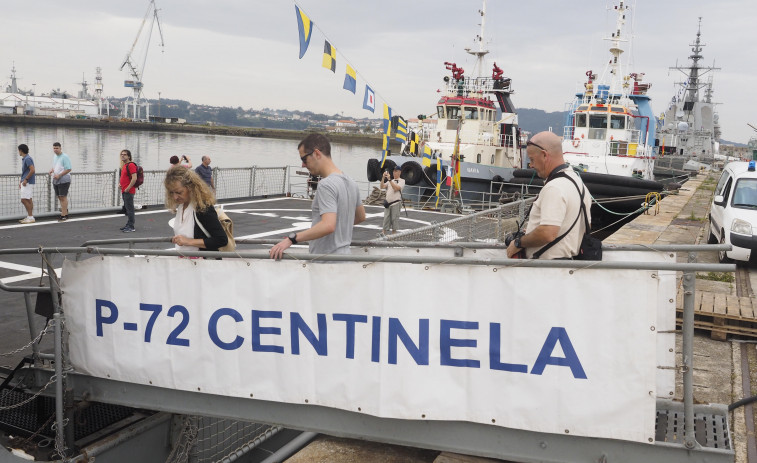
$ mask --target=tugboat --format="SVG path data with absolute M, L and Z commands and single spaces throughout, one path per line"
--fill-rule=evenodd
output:
M 466 52 L 476 57 L 472 77 L 465 75 L 464 69 L 451 62 L 445 62 L 445 68 L 452 74 L 444 77 L 445 87 L 437 105 L 436 124 L 429 120 L 422 120 L 417 130 L 421 143 L 416 153 L 410 152 L 405 144 L 401 155 L 388 156 L 382 168 L 378 159 L 369 159 L 367 169 L 368 181 L 380 180 L 382 170 L 393 169 L 396 164 L 402 167 L 401 177 L 406 180 L 406 185 L 416 185 L 421 195 L 437 185 L 437 157 L 444 166 L 457 166 L 460 173 L 460 188 L 454 192 L 463 204 L 467 201 L 481 201 L 492 189 L 492 182 L 499 183 L 511 179 L 513 170 L 522 166 L 521 150 L 523 146 L 516 111 L 510 97 L 514 92 L 511 86 L 511 80 L 503 75 L 503 71 L 494 62 L 491 76 L 484 76 L 484 58 L 489 52 L 484 45 L 484 34 L 486 11 L 486 1 L 484 0 L 481 14 L 481 33 L 476 37 L 477 51 L 466 47 Z M 425 167 L 420 159 L 425 147 L 426 152 L 432 153 Z M 447 178 L 446 167 L 442 174 L 442 182 Z
M 655 155 L 654 145 L 656 121 L 647 92 L 651 84 L 642 82 L 643 73 L 627 73 L 627 65 L 622 64 L 623 44 L 629 41 L 624 35 L 627 7 L 622 0 L 615 8 L 617 15 L 615 30 L 608 39 L 611 43 L 610 50 L 611 57 L 600 77 L 590 70 L 586 72 L 585 91 L 577 94 L 569 109 L 564 130 L 563 150 L 566 161 L 581 171 L 652 180 Z

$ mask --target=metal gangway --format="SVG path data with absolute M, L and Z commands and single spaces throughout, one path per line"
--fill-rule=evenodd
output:
M 698 253 L 724 250 L 724 245 L 605 246 L 604 262 L 505 259 L 503 240 L 525 204 L 503 206 L 510 212 L 485 211 L 421 230 L 400 240 L 354 241 L 351 255 L 311 255 L 305 252 L 289 252 L 281 262 L 270 261 L 266 247 L 273 240 L 239 240 L 237 252 L 186 252 L 141 248 L 139 244 L 168 238 L 113 240 L 84 243 L 79 247 L 42 246 L 37 249 L 2 249 L 0 254 L 36 256 L 42 261 L 40 285 L 0 285 L 2 290 L 19 296 L 28 315 L 29 343 L 14 350 L 14 355 L 26 355 L 14 370 L 1 370 L 5 380 L 0 388 L 0 462 L 24 461 L 5 449 L 24 449 L 42 461 L 235 461 L 285 429 L 302 430 L 295 443 L 300 445 L 319 433 L 524 462 L 613 461 L 732 462 L 734 455 L 726 405 L 693 403 L 693 356 L 695 271 L 734 272 L 735 265 L 696 263 Z M 105 357 L 104 370 L 80 360 L 97 352 L 80 350 L 108 330 L 121 341 L 135 327 L 124 321 L 122 330 L 105 302 L 98 306 L 97 333 L 82 334 L 96 323 L 78 319 L 89 310 L 70 301 L 95 296 L 69 283 L 80 278 L 89 265 L 95 268 L 91 278 L 100 278 L 122 265 L 141 271 L 132 277 L 148 286 L 154 268 L 183 269 L 203 279 L 222 268 L 248 286 L 256 284 L 244 274 L 290 279 L 271 289 L 295 298 L 298 292 L 317 294 L 312 283 L 344 273 L 359 289 L 374 288 L 367 278 L 383 278 L 383 284 L 401 285 L 416 275 L 434 274 L 442 288 L 421 287 L 422 294 L 406 294 L 397 301 L 403 311 L 420 310 L 432 319 L 436 310 L 443 311 L 444 299 L 458 299 L 445 284 L 468 272 L 472 279 L 459 281 L 495 290 L 487 281 L 527 288 L 545 276 L 559 276 L 578 285 L 619 272 L 664 287 L 656 303 L 672 312 L 673 324 L 654 322 L 643 335 L 648 342 L 671 346 L 675 338 L 675 287 L 680 284 L 684 293 L 683 349 L 676 360 L 672 351 L 655 360 L 657 390 L 641 391 L 642 400 L 652 404 L 653 415 L 643 417 L 652 431 L 640 439 L 601 437 L 573 428 L 552 432 L 502 425 L 499 421 L 448 417 L 446 408 L 460 405 L 455 401 L 439 403 L 410 418 L 403 413 L 415 413 L 415 404 L 409 402 L 392 416 L 366 403 L 349 408 L 329 403 L 313 391 L 309 401 L 273 400 L 263 392 L 219 394 L 215 391 L 136 379 L 140 372 L 116 372 L 132 353 L 114 348 L 119 358 Z M 437 373 L 424 367 L 422 336 L 390 320 L 388 326 L 396 331 L 394 351 L 406 346 L 405 358 L 376 361 L 385 369 L 408 360 L 410 377 Z M 297 326 L 303 340 L 297 349 L 317 351 L 325 346 L 307 316 L 291 316 L 292 327 Z M 448 338 L 453 353 L 431 349 L 430 358 L 464 362 L 454 349 L 472 348 L 471 339 Z M 515 306 L 490 300 L 490 307 L 468 307 L 473 315 L 517 311 Z M 351 309 L 357 313 L 341 317 L 358 327 L 363 308 L 368 314 L 374 304 L 369 297 Z M 505 413 L 496 419 L 508 422 L 507 410 L 519 404 L 503 396 L 489 403 Z M 218 331 L 216 344 L 233 351 L 239 348 L 230 331 Z M 547 370 L 580 379 L 580 372 L 552 360 Z M 116 297 L 119 289 L 95 286 L 99 298 Z M 683 397 L 673 398 L 675 373 L 682 375 Z M 379 284 L 372 292 L 381 305 L 390 289 Z M 557 393 L 572 386 L 564 379 L 557 384 L 543 383 Z M 454 330 L 473 330 L 472 326 L 448 320 Z M 228 311 L 214 315 L 227 321 L 238 316 Z M 315 300 L 313 317 L 327 309 Z M 311 351 L 311 362 L 330 358 Z M 686 253 L 689 262 L 676 262 L 676 253 Z M 279 390 L 298 387 L 287 382 L 276 385 Z M 221 370 L 199 372 L 204 377 L 219 375 Z M 460 364 L 442 371 L 467 371 Z M 432 298 L 434 291 L 447 291 L 446 297 Z M 432 304 L 411 305 L 411 301 L 434 300 Z M 584 419 L 599 422 L 609 417 L 589 416 Z M 499 367 L 520 369 L 499 359 Z M 295 281 L 300 291 L 284 291 Z M 319 379 L 323 365 L 310 371 Z M 301 359 L 292 356 L 275 358 L 295 362 Z M 247 344 L 250 330 L 239 335 Z M 136 294 L 145 286 L 137 286 L 128 291 Z M 7 431 L 12 420 L 18 431 Z M 588 296 L 581 303 L 597 304 Z M 649 315 L 656 309 L 639 307 Z M 230 388 L 236 386 L 229 371 Z M 157 370 L 175 368 L 166 364 Z

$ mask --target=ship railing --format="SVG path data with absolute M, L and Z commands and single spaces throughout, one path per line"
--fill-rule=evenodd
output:
M 0 412 L 12 410 L 40 397 L 54 397 L 54 411 L 50 417 L 54 452 L 65 461 L 86 461 L 113 447 L 108 443 L 90 446 L 77 456 L 73 431 L 76 421 L 76 402 L 84 401 L 88 404 L 113 400 L 146 410 L 162 410 L 185 417 L 176 428 L 184 435 L 172 440 L 173 452 L 196 451 L 207 431 L 210 441 L 219 442 L 236 436 L 234 422 L 245 416 L 262 422 L 274 420 L 277 424 L 243 431 L 249 444 L 226 445 L 225 455 L 213 455 L 214 461 L 235 461 L 247 448 L 286 427 L 316 431 L 324 429 L 337 435 L 430 448 L 439 448 L 473 455 L 490 456 L 503 455 L 503 447 L 513 454 L 530 455 L 545 448 L 558 448 L 567 462 L 593 460 L 598 449 L 595 438 L 520 431 L 472 423 L 428 420 L 389 420 L 327 407 L 295 406 L 290 404 L 220 396 L 211 401 L 201 394 L 92 377 L 75 369 L 70 362 L 65 313 L 61 309 L 61 290 L 57 267 L 63 259 L 126 256 L 133 258 L 170 257 L 202 257 L 244 260 L 248 263 L 269 258 L 267 250 L 222 252 L 111 248 L 89 245 L 85 247 L 47 247 L 0 250 L 0 255 L 41 258 L 41 272 L 45 277 L 40 285 L 9 285 L 0 280 L 0 289 L 23 297 L 22 304 L 6 303 L 5 308 L 25 306 L 31 342 L 13 351 L 9 355 L 32 354 L 16 370 L 2 369 L 7 385 L 27 398 L 17 402 L 3 395 Z M 486 249 L 504 252 L 504 243 L 476 239 L 472 242 L 426 240 L 406 233 L 405 240 L 375 241 L 353 244 L 376 252 L 354 252 L 348 255 L 285 254 L 284 258 L 303 262 L 359 262 L 368 265 L 380 262 L 453 266 L 458 265 L 486 266 L 503 270 L 516 267 L 571 269 L 622 269 L 679 272 L 677 279 L 683 287 L 682 348 L 674 369 L 682 378 L 682 404 L 669 399 L 657 398 L 657 409 L 675 413 L 680 424 L 672 436 L 658 425 L 657 440 L 650 444 L 606 439 L 601 440 L 601 450 L 614 455 L 632 452 L 647 461 L 733 461 L 732 445 L 709 446 L 700 440 L 711 431 L 694 431 L 703 415 L 720 418 L 724 438 L 728 443 L 727 412 L 722 405 L 694 405 L 693 370 L 694 307 L 696 296 L 696 272 L 735 272 L 735 264 L 696 263 L 698 253 L 731 250 L 731 245 L 647 245 L 603 246 L 604 251 L 688 253 L 688 262 L 664 261 L 600 261 L 530 260 L 474 257 L 477 250 Z M 449 254 L 392 253 L 378 249 L 395 247 L 432 248 Z M 136 435 L 131 427 L 105 441 L 120 443 Z M 196 421 L 198 416 L 213 417 L 201 424 Z M 158 420 L 168 421 L 166 414 L 156 414 Z M 472 443 L 460 436 L 477 436 Z M 54 334 L 52 338 L 38 342 L 48 333 Z M 40 329 L 43 320 L 39 314 L 48 321 L 44 329 Z M 36 308 L 31 300 L 37 294 Z
M 510 79 L 503 79 L 499 85 L 494 79 L 486 77 L 472 78 L 474 77 L 466 77 L 461 80 L 450 79 L 446 86 L 446 91 L 449 96 L 468 96 L 472 94 L 481 94 L 497 92 L 511 92 L 511 83 Z
M 213 168 L 214 183 L 216 187 L 215 195 L 218 200 L 229 200 L 256 197 L 281 196 L 293 192 L 307 192 L 306 178 L 294 174 L 298 168 L 293 166 L 273 167 L 252 166 L 241 168 Z M 120 170 L 95 172 L 71 172 L 71 186 L 68 194 L 70 210 L 73 214 L 110 211 L 117 212 L 123 204 L 119 182 Z M 134 200 L 136 208 L 142 208 L 160 206 L 165 203 L 165 170 L 144 170 L 144 183 L 137 189 Z M 18 196 L 20 175 L 0 175 L 0 221 L 25 218 L 25 210 Z M 51 176 L 46 173 L 38 173 L 33 193 L 34 215 L 39 217 L 54 216 L 58 214 L 59 203 L 51 183 Z

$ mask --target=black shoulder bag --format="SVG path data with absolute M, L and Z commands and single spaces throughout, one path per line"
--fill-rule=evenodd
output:
M 575 260 L 581 260 L 602 261 L 602 241 L 591 236 L 589 232 L 590 228 L 584 202 L 585 186 L 582 191 L 573 179 L 564 172 L 560 172 L 555 174 L 553 178 L 563 177 L 571 181 L 578 191 L 580 198 L 580 210 L 578 215 L 568 230 L 564 233 L 534 253 L 532 258 L 537 259 L 550 248 L 569 234 L 578 221 L 579 218 L 583 213 L 585 225 L 585 233 L 580 244 L 578 255 L 572 257 Z

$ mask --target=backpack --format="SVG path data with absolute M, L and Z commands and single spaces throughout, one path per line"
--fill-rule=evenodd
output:
M 134 188 L 138 188 L 143 184 L 144 180 L 144 173 L 143 168 L 132 161 L 131 163 L 135 165 L 136 167 L 136 172 L 137 176 L 136 181 L 134 185 Z
M 233 234 L 233 222 L 223 210 L 223 209 L 216 205 L 215 208 L 219 221 L 227 237 L 228 241 L 226 245 L 219 248 L 219 251 L 224 252 L 232 252 L 236 250 L 236 245 Z M 206 237 L 211 237 L 209 233 L 195 215 L 195 220 L 198 225 Z

